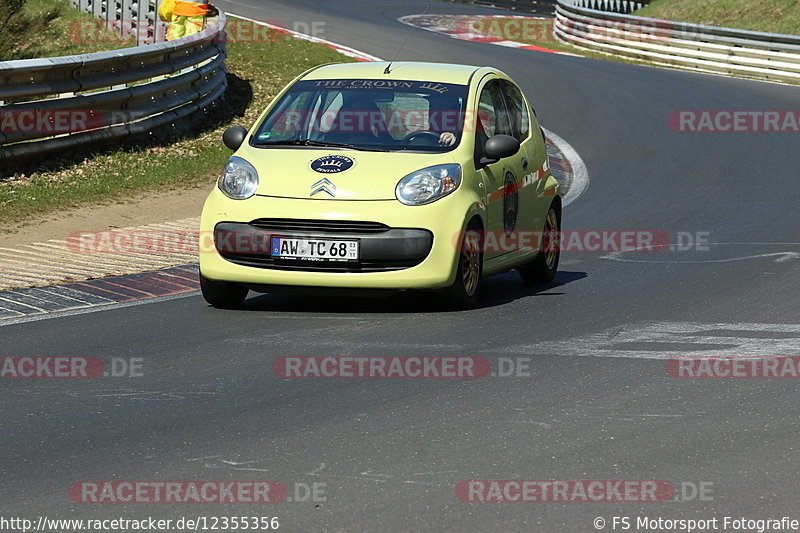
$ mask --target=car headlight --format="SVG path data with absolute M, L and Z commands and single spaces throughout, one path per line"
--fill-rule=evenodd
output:
M 256 169 L 248 162 L 240 157 L 232 156 L 227 163 L 222 174 L 218 180 L 218 187 L 225 195 L 232 199 L 243 200 L 252 197 L 255 193 L 258 187 L 258 174 Z
M 399 181 L 396 188 L 396 198 L 405 205 L 423 205 L 437 200 L 447 195 L 456 189 L 461 184 L 462 170 L 460 164 L 441 164 L 421 169 L 406 176 Z

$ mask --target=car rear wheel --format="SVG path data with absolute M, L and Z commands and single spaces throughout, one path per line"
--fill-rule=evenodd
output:
M 228 309 L 237 307 L 243 303 L 249 291 L 246 287 L 235 283 L 210 280 L 201 274 L 199 274 L 202 294 L 207 303 L 217 308 Z
M 450 306 L 456 309 L 470 309 L 477 306 L 480 294 L 481 280 L 483 272 L 483 255 L 481 247 L 481 237 L 480 230 L 477 224 L 470 224 L 464 234 L 461 244 L 455 282 L 445 290 Z
M 551 205 L 547 214 L 540 247 L 541 249 L 536 258 L 526 265 L 518 269 L 520 275 L 526 283 L 546 283 L 553 280 L 557 271 L 560 255 L 560 215 L 556 205 Z

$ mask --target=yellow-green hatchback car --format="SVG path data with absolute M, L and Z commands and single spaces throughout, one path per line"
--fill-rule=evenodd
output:
M 476 307 L 483 278 L 516 268 L 527 282 L 552 281 L 558 266 L 562 204 L 558 182 L 551 176 L 543 134 L 532 107 L 515 82 L 495 68 L 446 64 L 370 62 L 319 66 L 301 75 L 279 94 L 250 129 L 232 127 L 223 134 L 223 142 L 234 151 L 204 205 L 201 222 L 200 282 L 204 299 L 214 307 L 237 307 L 250 291 L 271 292 L 299 288 L 322 292 L 325 288 L 389 290 L 434 289 L 443 291 L 454 308 Z

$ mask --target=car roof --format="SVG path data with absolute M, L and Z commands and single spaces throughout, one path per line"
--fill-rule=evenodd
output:
M 359 62 L 357 63 L 348 63 L 324 65 L 317 68 L 306 74 L 302 79 L 307 80 L 330 79 L 374 79 L 397 80 L 424 81 L 468 85 L 474 74 L 479 71 L 498 72 L 485 67 L 440 63 L 410 62 L 394 62 L 391 67 L 390 74 L 383 74 L 389 62 Z

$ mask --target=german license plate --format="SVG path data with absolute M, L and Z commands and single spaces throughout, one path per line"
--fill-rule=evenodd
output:
M 273 236 L 271 240 L 271 252 L 273 257 L 277 259 L 294 260 L 350 262 L 358 261 L 359 244 L 358 240 L 336 240 L 305 238 L 294 238 Z

